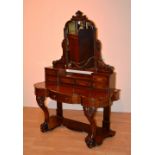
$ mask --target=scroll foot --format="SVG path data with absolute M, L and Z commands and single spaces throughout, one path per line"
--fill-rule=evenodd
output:
M 94 138 L 92 138 L 89 134 L 85 139 L 85 141 L 88 147 L 91 148 L 96 146 L 97 144 Z
M 46 132 L 50 129 L 48 129 L 48 124 L 49 123 L 45 122 L 41 124 L 40 127 L 41 132 Z

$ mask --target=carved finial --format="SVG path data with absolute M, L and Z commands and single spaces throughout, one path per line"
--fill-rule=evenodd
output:
M 79 10 L 75 13 L 76 15 L 71 17 L 73 18 L 70 20 L 88 20 L 86 16 L 82 14 L 84 13 Z
M 79 9 L 76 13 L 76 16 L 82 16 L 83 14 Z

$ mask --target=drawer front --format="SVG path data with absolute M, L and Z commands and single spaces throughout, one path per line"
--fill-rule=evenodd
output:
M 72 96 L 68 96 L 63 94 L 59 94 L 55 92 L 50 92 L 49 95 L 52 99 L 60 102 L 71 103 L 72 103 Z
M 69 103 L 73 103 L 80 104 L 81 102 L 81 97 L 79 95 L 75 94 L 71 94 L 70 96 L 65 94 L 61 94 L 56 92 L 51 92 L 50 90 L 49 95 L 49 97 L 54 100 L 61 102 Z
M 72 103 L 72 97 L 70 96 L 59 94 L 58 95 L 57 101 L 68 103 Z
M 74 79 L 62 77 L 60 77 L 60 83 L 63 84 L 74 84 L 75 83 Z
M 102 89 L 109 87 L 107 86 L 109 85 L 105 82 L 93 82 L 93 88 Z
M 109 86 L 109 78 L 106 76 L 94 76 L 93 79 L 93 86 L 94 88 L 98 88 L 101 89 Z
M 80 86 L 84 86 L 89 87 L 91 86 L 91 81 L 86 80 L 88 81 L 84 80 L 76 80 L 76 85 Z
M 58 82 L 57 77 L 52 76 L 50 75 L 51 76 L 46 76 L 45 81 L 46 85 L 50 85 L 55 84 Z
M 93 76 L 93 81 L 102 82 L 108 82 L 108 77 L 106 76 Z

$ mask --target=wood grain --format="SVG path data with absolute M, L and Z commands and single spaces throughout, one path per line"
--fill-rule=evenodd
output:
M 112 113 L 111 116 L 111 127 L 116 131 L 116 135 L 112 138 L 108 138 L 103 141 L 104 145 L 101 145 L 91 149 L 87 148 L 85 143 L 84 142 L 84 138 L 87 134 L 84 132 L 78 132 L 70 130 L 64 127 L 63 126 L 55 129 L 51 132 L 42 133 L 39 127 L 41 122 L 43 122 L 43 115 L 42 111 L 38 108 L 32 108 L 24 107 L 24 125 L 23 123 L 24 131 L 24 155 L 52 155 L 50 154 L 57 155 L 93 155 L 130 155 L 131 140 L 130 135 L 131 137 L 130 120 L 130 113 Z M 64 110 L 64 116 L 67 118 L 75 119 L 83 122 L 88 123 L 82 111 L 68 110 Z M 102 119 L 103 117 L 101 112 L 97 112 L 96 116 L 97 124 L 100 125 L 102 124 Z M 51 115 L 56 113 L 56 111 L 54 110 L 50 110 Z

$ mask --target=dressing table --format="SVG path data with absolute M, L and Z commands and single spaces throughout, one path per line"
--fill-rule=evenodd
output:
M 66 23 L 64 29 L 64 38 L 62 42 L 62 46 L 63 52 L 62 57 L 58 60 L 52 62 L 52 66 L 48 67 L 45 67 L 45 81 L 34 84 L 36 99 L 39 106 L 44 114 L 44 121 L 41 125 L 40 128 L 42 132 L 46 132 L 51 130 L 62 125 L 70 129 L 78 131 L 83 131 L 88 133 L 85 139 L 86 144 L 90 148 L 100 145 L 105 138 L 115 136 L 115 131 L 111 130 L 110 125 L 110 121 L 111 107 L 114 101 L 118 100 L 120 95 L 120 90 L 115 88 L 115 80 L 116 74 L 114 71 L 114 67 L 108 65 L 102 60 L 101 53 L 101 44 L 97 37 L 97 30 L 94 23 L 87 18 L 81 11 L 77 11 L 75 16 L 71 16 L 73 17 Z M 67 118 L 63 117 L 63 103 L 74 104 L 80 104 L 83 108 L 84 114 L 90 123 L 88 124 Z M 56 111 L 56 115 L 49 116 L 48 108 L 45 104 L 45 99 L 48 97 L 56 101 L 57 107 Z M 98 108 L 103 108 L 103 117 L 102 126 L 98 127 L 95 120 L 95 114 Z

